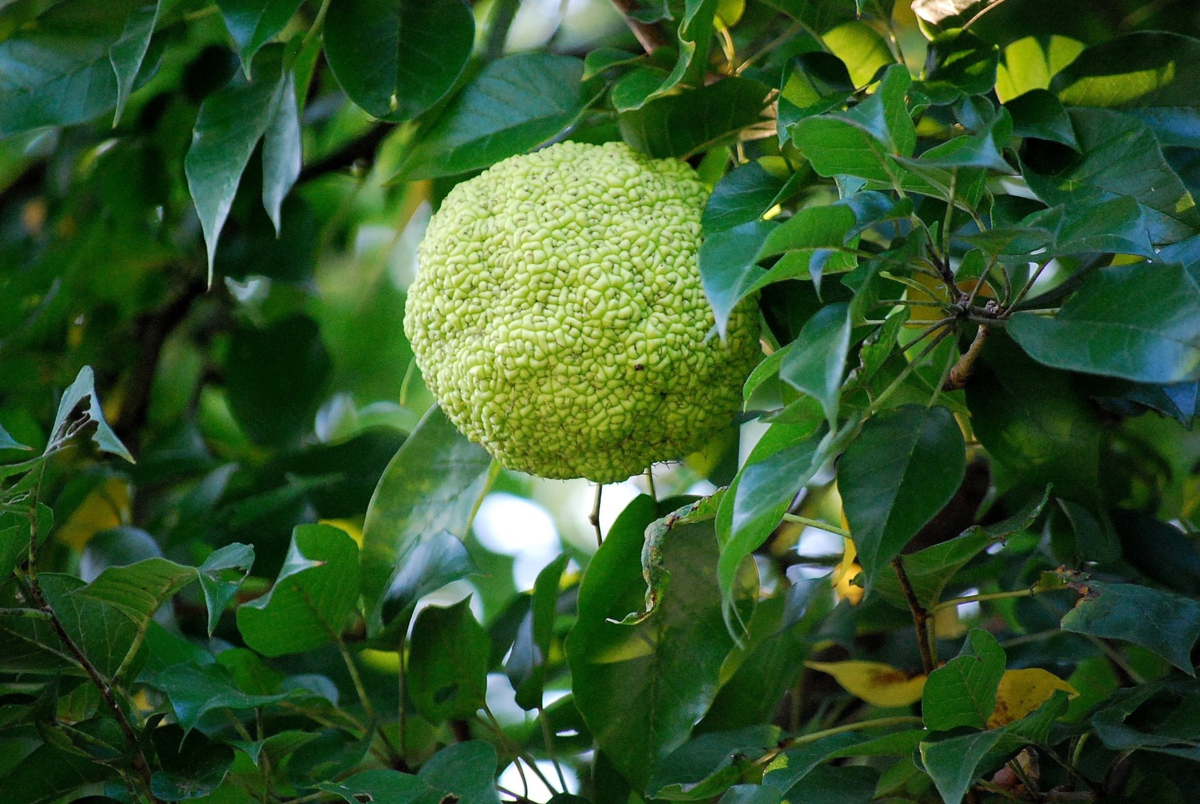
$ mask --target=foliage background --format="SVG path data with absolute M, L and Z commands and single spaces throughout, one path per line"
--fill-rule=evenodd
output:
M 1200 632 L 1196 410 L 1200 352 L 1198 168 L 1200 13 L 1190 2 L 892 2 L 881 0 L 704 0 L 664 3 L 417 0 L 0 0 L 0 570 L 0 801 L 455 801 L 718 801 L 1191 800 L 1200 742 L 1192 646 Z M 717 315 L 759 285 L 769 358 L 748 384 L 746 417 L 701 453 L 604 491 L 605 550 L 595 553 L 589 486 L 502 473 L 443 421 L 413 368 L 400 321 L 424 222 L 453 184 L 501 159 L 558 138 L 624 141 L 655 156 L 688 158 L 712 187 L 701 267 Z M 629 625 L 611 623 L 646 609 L 642 538 L 654 520 L 729 485 L 729 492 L 654 530 L 647 570 L 659 608 Z

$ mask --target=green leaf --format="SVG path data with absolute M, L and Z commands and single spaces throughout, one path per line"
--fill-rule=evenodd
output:
M 1132 197 L 1142 205 L 1154 244 L 1171 243 L 1192 235 L 1200 225 L 1200 214 L 1191 195 L 1166 161 L 1154 135 L 1145 124 L 1130 115 L 1105 109 L 1074 109 L 1068 111 L 1082 155 L 1064 166 L 1052 165 L 1034 168 L 1026 161 L 1024 173 L 1030 188 L 1047 204 L 1071 207 L 1094 204 L 1121 196 Z
M 1154 652 L 1189 675 L 1196 675 L 1190 657 L 1191 648 L 1200 634 L 1200 601 L 1132 584 L 1118 584 L 1089 580 L 1075 586 L 1084 595 L 1061 620 L 1063 630 L 1104 638 L 1121 639 Z
M 588 566 L 579 593 L 578 618 L 567 639 L 566 651 L 572 674 L 575 703 L 604 754 L 637 789 L 644 788 L 656 764 L 687 740 L 692 727 L 708 708 L 717 691 L 721 666 L 734 643 L 724 625 L 720 591 L 716 582 L 717 544 L 711 521 L 673 527 L 661 543 L 662 566 L 671 578 L 669 589 L 651 615 L 634 625 L 619 624 L 628 613 L 640 609 L 646 585 L 639 569 L 644 530 L 658 517 L 653 500 L 641 495 L 622 512 Z M 746 602 L 751 591 L 748 587 L 735 596 L 738 603 Z
M 926 58 L 925 77 L 919 89 L 936 103 L 947 104 L 966 96 L 986 94 L 995 86 L 999 56 L 995 46 L 984 41 L 969 31 L 956 28 L 938 33 L 930 42 Z
M 962 726 L 983 729 L 995 708 L 997 688 L 1006 668 L 1006 657 L 1003 649 L 992 635 L 985 631 L 975 629 L 970 632 L 958 656 L 929 674 L 922 697 L 922 713 L 926 728 L 937 731 L 947 731 Z
M 216 662 L 202 665 L 195 662 L 182 662 L 154 672 L 147 672 L 139 680 L 159 690 L 168 696 L 177 722 L 186 732 L 194 729 L 208 713 L 216 709 L 249 710 L 267 706 L 288 698 L 288 693 L 258 694 L 248 693 L 239 688 L 229 670 Z
M 561 577 L 570 559 L 569 555 L 564 553 L 544 568 L 538 575 L 533 589 L 530 610 L 522 620 L 505 669 L 516 693 L 515 700 L 525 710 L 541 709 L 547 663 L 549 659 L 556 615 Z
M 864 766 L 839 766 L 819 765 L 784 793 L 785 801 L 809 804 L 869 804 L 874 798 L 880 774 L 875 768 Z
M 1089 252 L 1109 251 L 1154 258 L 1155 250 L 1150 241 L 1144 208 L 1130 197 L 1117 197 L 1094 204 L 1082 204 L 1070 207 L 1058 206 L 1032 214 L 1021 221 L 1021 227 L 1037 231 L 1032 236 L 1023 233 L 1017 240 L 1026 251 L 1041 248 L 1040 232 L 1049 233 L 1049 247 L 1037 256 L 1041 259 L 1054 255 L 1067 255 Z M 1009 244 L 1005 251 L 1012 252 L 1015 244 Z
M 360 764 L 371 747 L 376 735 L 371 729 L 359 737 L 339 728 L 326 728 L 317 733 L 312 739 L 290 752 L 287 765 L 287 776 L 298 787 L 309 787 L 344 774 Z
M 751 162 L 728 173 L 719 181 L 708 199 L 702 218 L 702 230 L 706 236 L 758 220 L 774 206 L 788 199 L 791 189 L 802 174 L 796 173 L 786 180 L 767 172 L 759 162 Z
M 330 68 L 350 99 L 374 117 L 392 121 L 408 120 L 431 108 L 453 88 L 471 55 L 475 37 L 474 17 L 463 0 L 345 0 L 330 6 L 324 29 L 324 46 Z
M 844 63 L 835 55 L 821 51 L 815 51 L 801 54 L 793 58 L 784 75 L 778 102 L 778 132 L 781 144 L 790 140 L 795 123 L 805 118 L 831 111 L 843 105 L 854 91 L 854 86 Z
M 471 612 L 468 598 L 450 607 L 429 606 L 420 612 L 413 627 L 408 665 L 408 691 L 421 714 L 433 724 L 449 719 L 469 718 L 485 705 L 486 679 L 490 645 L 487 634 Z
M 67 635 L 84 653 L 102 675 L 110 679 L 122 664 L 138 636 L 139 629 L 129 618 L 104 602 L 73 594 L 85 585 L 83 581 L 72 576 L 43 572 L 38 574 L 38 579 L 47 600 L 55 611 Z M 7 672 L 55 672 L 64 669 L 83 674 L 47 620 L 27 617 L 0 616 L 0 670 Z
M 30 804 L 46 804 L 61 800 L 67 794 L 86 785 L 93 785 L 115 775 L 112 770 L 72 752 L 62 751 L 46 743 L 38 746 L 10 767 L 6 764 L 6 775 L 0 779 L 0 800 Z
M 430 409 L 386 468 L 368 508 L 363 533 L 362 564 L 362 591 L 369 632 L 375 634 L 385 626 L 384 606 L 395 591 L 397 615 L 406 612 L 424 592 L 467 574 L 470 567 L 464 553 L 448 545 L 446 534 L 462 539 L 492 478 L 492 460 L 485 450 L 467 440 L 453 426 L 437 406 Z
M 162 770 L 155 771 L 151 777 L 150 789 L 153 794 L 164 801 L 177 801 L 201 798 L 212 792 L 221 784 L 234 761 L 234 749 L 225 743 L 211 741 L 199 732 L 186 733 L 179 725 L 169 724 L 154 729 L 151 735 L 156 754 L 162 766 Z
M 1063 103 L 1074 106 L 1118 108 L 1126 110 L 1152 127 L 1161 146 L 1200 147 L 1197 125 L 1200 121 L 1200 100 L 1194 90 L 1200 80 L 1200 40 L 1170 32 L 1140 31 L 1122 35 L 1088 47 L 1054 79 L 1053 85 Z
M 730 141 L 742 130 L 764 122 L 763 113 L 771 89 L 766 85 L 748 78 L 730 77 L 718 82 L 657 99 L 633 111 L 622 112 L 618 117 L 622 138 L 631 146 L 656 158 L 687 158 Z
M 523 53 L 506 57 L 488 65 L 448 105 L 431 128 L 410 152 L 399 174 L 409 180 L 433 178 L 485 168 L 505 158 L 532 150 L 554 138 L 572 124 L 583 112 L 592 100 L 582 84 L 583 61 L 571 57 L 538 53 Z
M 764 221 L 753 221 L 707 236 L 699 249 L 698 260 L 702 285 L 713 312 L 718 332 L 723 339 L 726 335 L 729 318 L 737 304 L 746 294 L 763 272 L 756 264 L 760 248 L 778 224 Z
M 643 91 L 626 98 L 623 106 L 617 106 L 618 111 L 631 111 L 641 109 L 645 103 L 668 94 L 684 81 L 695 86 L 702 84 L 707 63 L 707 55 L 713 32 L 713 22 L 720 0 L 685 0 L 683 15 L 677 28 L 678 44 L 678 54 L 672 71 L 660 80 L 648 83 Z
M 771 763 L 763 777 L 763 786 L 773 788 L 785 794 L 817 767 L 820 763 L 839 755 L 844 751 L 852 751 L 854 747 L 869 740 L 864 734 L 852 732 L 844 732 L 819 739 L 797 747 L 791 748 L 784 752 Z
M 850 325 L 847 303 L 823 306 L 805 325 L 796 339 L 796 345 L 782 362 L 779 373 L 780 379 L 802 392 L 810 395 L 820 402 L 831 430 L 837 426 L 838 403 L 840 390 L 850 343 Z
M 206 98 L 201 106 L 184 164 L 189 189 L 202 225 L 207 248 L 210 284 L 217 243 L 231 208 L 243 172 L 258 142 L 271 130 L 272 138 L 264 147 L 264 199 L 269 213 L 278 214 L 278 203 L 298 174 L 298 161 L 289 155 L 294 144 L 294 122 L 285 118 L 296 113 L 293 76 L 284 67 L 282 44 L 262 48 L 253 62 L 251 78 L 238 75 L 226 86 Z
M 1056 142 L 1077 150 L 1078 146 L 1070 119 L 1062 105 L 1054 94 L 1044 89 L 1034 89 L 1006 102 L 1004 106 L 1013 118 L 1013 134 L 1018 137 L 1040 139 Z
M 31 450 L 32 448 L 17 441 L 0 425 L 0 449 L 12 449 Z
M 0 43 L 0 137 L 47 126 L 65 126 L 87 121 L 117 106 L 123 90 L 131 86 L 130 70 L 135 74 L 141 58 L 136 57 L 145 20 L 143 0 L 115 0 L 99 4 L 84 0 L 70 0 L 52 5 L 32 23 L 19 28 Z
M 877 30 L 864 20 L 855 20 L 836 27 L 824 33 L 822 39 L 828 50 L 845 64 L 852 82 L 855 86 L 864 87 L 873 80 L 881 68 L 894 62 L 892 53 L 886 42 Z
M 718 578 L 728 612 L 743 561 L 764 543 L 779 522 L 794 498 L 829 458 L 836 454 L 840 446 L 824 427 L 818 429 L 777 424 L 772 426 L 756 446 L 721 501 L 716 521 L 721 550 L 718 565 Z
M 116 78 L 117 93 L 113 126 L 119 122 L 130 94 L 134 90 L 135 83 L 150 45 L 151 38 L 158 21 L 162 0 L 154 0 L 135 6 L 131 11 L 126 21 L 120 36 L 109 48 L 109 58 Z
M 133 457 L 117 437 L 105 419 L 94 385 L 94 375 L 90 366 L 84 366 L 79 372 L 75 380 L 64 392 L 59 404 L 46 452 L 63 443 L 67 434 L 70 414 L 86 399 L 87 404 L 84 414 L 84 421 L 97 425 L 92 439 L 99 450 L 119 456 L 132 463 Z
M 1094 499 L 1099 481 L 1101 431 L 1094 411 L 1087 399 L 1074 388 L 1068 374 L 1044 367 L 1029 357 L 1007 335 L 992 333 L 979 358 L 965 393 L 974 433 L 992 456 L 1007 469 L 1026 481 L 1042 486 L 1053 482 L 1057 494 L 1085 502 Z
M 1181 266 L 1140 263 L 1103 267 L 1093 273 L 1053 318 L 1022 312 L 1011 317 L 1008 333 L 1037 361 L 1057 368 L 1116 377 L 1134 381 L 1161 384 L 1189 381 L 1200 377 L 1200 288 L 1190 273 Z
M 324 396 L 324 389 L 332 369 L 332 362 L 321 337 L 320 327 L 316 321 L 304 315 L 293 315 L 278 319 L 264 328 L 239 327 L 232 333 L 225 376 L 229 405 L 238 422 L 254 442 L 265 445 L 281 445 L 295 442 L 312 430 L 314 417 Z
M 967 735 L 920 743 L 920 753 L 922 762 L 946 804 L 960 804 L 967 791 L 973 786 L 978 776 L 978 768 L 1003 735 L 1003 730 L 991 730 Z
M 496 750 L 487 742 L 472 740 L 451 745 L 439 751 L 423 764 L 419 772 L 420 778 L 430 785 L 448 792 L 462 804 L 501 804 L 495 782 L 498 760 Z
M 210 638 L 223 612 L 251 570 L 254 559 L 254 550 L 252 546 L 235 543 L 221 548 L 210 554 L 196 570 L 208 613 L 208 631 Z
M 867 421 L 838 464 L 838 483 L 851 533 L 870 589 L 873 579 L 904 547 L 908 542 L 953 496 L 965 474 L 965 447 L 962 433 L 950 410 L 939 405 L 928 409 L 910 404 L 881 413 Z
M 704 734 L 681 745 L 658 764 L 647 786 L 647 794 L 655 799 L 678 800 L 706 800 L 722 793 L 771 748 L 777 744 L 781 731 L 775 726 L 759 725 L 733 731 Z
M 340 782 L 324 782 L 317 786 L 320 790 L 339 796 L 348 804 L 361 804 L 365 801 L 382 802 L 389 804 L 440 804 L 444 799 L 444 793 L 430 785 L 417 776 L 392 770 L 377 769 L 360 772 Z
M 278 656 L 311 650 L 339 639 L 356 607 L 359 594 L 358 546 L 344 530 L 328 525 L 300 525 L 294 529 L 287 557 L 271 590 L 265 595 L 240 606 L 237 611 L 237 626 L 248 647 L 268 656 Z
M 774 788 L 758 785 L 746 784 L 731 787 L 720 800 L 718 804 L 781 804 L 781 791 Z
M 937 604 L 945 587 L 962 568 L 990 545 L 1029 528 L 1041 513 L 1049 498 L 1049 487 L 1040 498 L 1031 501 L 1021 510 L 1004 521 L 985 527 L 972 526 L 957 537 L 913 553 L 901 555 L 900 559 L 910 584 L 919 602 L 927 608 Z M 890 601 L 906 609 L 908 605 L 895 574 L 884 572 L 876 577 L 874 589 Z
M 245 75 L 249 78 L 253 58 L 260 48 L 280 34 L 299 8 L 304 0 L 218 0 L 218 5 L 230 35 L 235 42 Z M 327 21 L 326 26 L 326 40 L 329 35 Z
M 1100 705 L 1090 719 L 1097 735 L 1106 747 L 1121 752 L 1139 749 L 1197 761 L 1200 757 L 1200 740 L 1196 739 L 1194 713 L 1198 700 L 1192 684 L 1167 686 L 1160 682 L 1151 681 L 1134 687 L 1117 690 Z

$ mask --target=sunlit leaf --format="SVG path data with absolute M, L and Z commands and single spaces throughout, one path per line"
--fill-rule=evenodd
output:
M 927 681 L 926 676 L 922 674 L 912 676 L 887 664 L 865 661 L 850 660 L 838 662 L 806 662 L 805 667 L 832 675 L 842 687 L 855 696 L 873 705 L 887 708 L 906 706 L 920 700 Z

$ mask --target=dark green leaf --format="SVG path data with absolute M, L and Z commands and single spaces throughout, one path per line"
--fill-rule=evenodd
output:
M 243 172 L 258 142 L 274 123 L 280 143 L 286 122 L 276 122 L 277 117 L 295 110 L 293 78 L 284 68 L 282 44 L 262 48 L 252 66 L 252 77 L 237 76 L 226 86 L 206 98 L 201 107 L 184 165 L 190 191 L 203 228 L 207 248 L 210 279 L 218 239 L 227 219 Z M 281 179 L 264 184 L 264 192 L 270 187 L 277 187 Z M 288 110 L 284 101 L 290 93 L 292 110 Z M 264 161 L 269 151 L 278 152 L 278 146 L 264 151 Z
M 158 21 L 162 0 L 154 0 L 136 6 L 131 10 L 123 28 L 121 35 L 109 48 L 109 56 L 113 70 L 117 80 L 117 93 L 114 126 L 119 122 L 129 96 L 133 89 L 149 47 L 151 38 Z
M 635 499 L 618 518 L 589 564 L 580 589 L 577 621 L 567 639 L 566 650 L 572 673 L 575 702 L 605 755 L 638 788 L 644 787 L 657 763 L 685 742 L 694 723 L 705 713 L 717 691 L 721 666 L 733 643 L 723 621 L 721 594 L 716 582 L 717 544 L 711 521 L 673 527 L 661 543 L 662 567 L 671 577 L 669 589 L 651 615 L 634 625 L 618 624 L 630 612 L 640 610 L 646 585 L 639 569 L 644 530 L 657 517 L 653 500 L 644 496 Z M 738 603 L 746 602 L 747 588 L 734 596 Z
M 976 364 L 966 395 L 975 434 L 993 457 L 1024 480 L 1042 486 L 1052 482 L 1058 494 L 1086 502 L 1097 494 L 1101 434 L 1095 414 L 1087 400 L 1073 388 L 1069 375 L 1043 367 L 1030 358 L 1005 335 L 993 332 Z
M 781 804 L 781 791 L 774 788 L 747 784 L 732 786 L 720 800 L 718 804 Z
M 325 782 L 317 786 L 321 790 L 339 796 L 348 804 L 363 804 L 368 801 L 391 804 L 440 804 L 445 794 L 417 776 L 392 770 L 367 770 L 354 775 L 340 782 Z
M 986 631 L 972 630 L 957 657 L 929 674 L 922 698 L 922 713 L 926 727 L 931 730 L 946 731 L 962 726 L 983 729 L 995 708 L 997 688 L 1006 668 L 1006 655 L 995 638 Z
M 899 553 L 912 537 L 953 497 L 965 474 L 965 448 L 962 433 L 950 410 L 939 405 L 927 409 L 917 405 L 906 405 L 877 415 L 868 421 L 857 438 L 850 444 L 838 465 L 838 481 L 848 522 L 868 584 Z
M 1094 106 L 1125 109 L 1145 122 L 1153 129 L 1161 145 L 1200 146 L 1200 100 L 1194 91 L 1200 76 L 1200 42 L 1193 38 L 1173 33 L 1152 31 L 1138 31 L 1113 38 L 1087 48 L 1055 78 L 1053 85 L 1063 103 L 1074 106 Z
M 1190 656 L 1192 646 L 1200 635 L 1200 604 L 1193 599 L 1131 584 L 1118 584 L 1086 580 L 1079 589 L 1083 595 L 1074 608 L 1062 618 L 1061 625 L 1064 630 L 1105 638 L 1121 639 L 1152 651 L 1190 675 L 1195 675 Z
M 252 546 L 234 543 L 213 551 L 197 569 L 198 577 L 205 600 L 208 616 L 208 630 L 210 637 L 215 629 L 221 615 L 250 571 L 254 560 L 254 551 Z
M 785 201 L 799 174 L 793 174 L 791 178 L 784 179 L 767 172 L 758 162 L 751 162 L 726 174 L 718 183 L 709 198 L 702 217 L 702 229 L 706 236 L 758 220 L 775 205 Z
M 1008 519 L 985 528 L 973 526 L 959 536 L 916 552 L 899 556 L 908 580 L 919 602 L 928 608 L 938 603 L 944 588 L 958 572 L 978 554 L 996 542 L 1030 527 L 1043 510 L 1049 498 L 1049 488 L 1045 493 Z M 873 588 L 890 601 L 907 608 L 907 601 L 894 573 L 878 574 Z
M 850 343 L 850 324 L 847 304 L 825 305 L 805 324 L 788 355 L 780 365 L 779 378 L 801 392 L 811 395 L 821 403 L 830 427 L 836 428 L 839 395 Z
M 998 62 L 998 54 L 995 46 L 984 41 L 969 31 L 957 29 L 940 32 L 930 41 L 925 64 L 925 78 L 919 89 L 937 103 L 949 103 L 965 96 L 986 94 L 995 86 Z
M 788 749 L 772 765 L 763 777 L 763 786 L 773 788 L 785 794 L 821 763 L 868 740 L 865 735 L 853 732 L 844 732 L 819 739 L 800 746 Z
M 330 357 L 323 343 L 318 323 L 307 316 L 298 315 L 282 318 L 261 329 L 244 327 L 235 330 L 230 344 L 226 375 L 226 386 L 231 410 L 247 434 L 258 444 L 280 445 L 297 440 L 312 429 L 314 417 L 324 396 L 324 388 L 332 369 Z
M 287 766 L 288 776 L 297 787 L 308 787 L 339 776 L 359 765 L 371 747 L 375 735 L 371 730 L 359 737 L 337 728 L 326 728 L 290 753 Z
M 815 51 L 801 54 L 794 58 L 785 72 L 778 103 L 778 132 L 782 144 L 790 139 L 794 125 L 804 118 L 830 111 L 844 104 L 855 88 L 844 63 L 835 55 L 821 51 Z
M 160 726 L 152 731 L 152 740 L 162 769 L 152 774 L 150 787 L 154 795 L 165 801 L 189 800 L 203 797 L 215 790 L 222 782 L 234 761 L 234 750 L 229 745 L 209 740 L 197 731 L 187 734 L 177 725 Z
M 1193 235 L 1200 224 L 1200 214 L 1191 195 L 1167 163 L 1153 134 L 1145 124 L 1130 115 L 1105 109 L 1076 109 L 1068 111 L 1082 155 L 1064 165 L 1030 166 L 1027 158 L 1024 173 L 1031 189 L 1049 205 L 1063 204 L 1069 207 L 1094 204 L 1121 196 L 1131 196 L 1142 205 L 1154 244 L 1170 243 Z
M 1013 118 L 1013 132 L 1014 136 L 1042 139 L 1060 143 L 1074 149 L 1078 148 L 1070 118 L 1061 104 L 1054 94 L 1045 89 L 1035 89 L 1009 101 L 1004 105 Z
M 472 740 L 451 745 L 441 750 L 423 764 L 418 774 L 427 784 L 448 792 L 462 804 L 501 804 L 494 780 L 498 762 L 496 750 L 487 742 Z
M 946 804 L 960 804 L 968 789 L 973 786 L 977 778 L 977 769 L 1003 735 L 1002 730 L 991 730 L 961 736 L 926 742 L 920 744 L 920 754 L 926 769 Z
M 261 47 L 281 33 L 304 0 L 217 0 L 227 28 L 236 45 L 245 73 L 249 78 L 252 59 Z
M 1082 204 L 1068 207 L 1058 206 L 1032 214 L 1021 221 L 1021 226 L 1050 234 L 1050 247 L 1038 255 L 1039 260 L 1051 255 L 1066 255 L 1092 251 L 1108 251 L 1154 257 L 1155 251 L 1150 241 L 1144 208 L 1130 197 L 1122 196 L 1094 204 Z M 1040 238 L 1036 235 L 1020 237 L 1021 247 L 1029 249 L 1041 248 Z M 1010 243 L 1005 250 L 1011 253 L 1016 243 Z
M 358 547 L 345 531 L 329 525 L 302 525 L 295 527 L 287 556 L 273 587 L 267 594 L 239 607 L 237 611 L 237 622 L 240 633 L 248 646 L 265 655 L 274 656 L 308 651 L 339 639 L 356 607 L 359 594 Z
M 581 82 L 583 61 L 571 57 L 538 53 L 523 53 L 506 57 L 490 64 L 449 104 L 433 126 L 410 153 L 400 172 L 407 179 L 420 179 L 462 173 L 487 167 L 507 157 L 533 150 L 558 135 L 578 118 L 591 101 Z
M 671 800 L 705 800 L 722 793 L 749 767 L 779 741 L 780 731 L 777 727 L 761 725 L 747 727 L 736 731 L 709 733 L 693 739 L 676 749 L 658 764 L 647 786 L 647 794 L 655 798 Z
M 742 130 L 763 122 L 762 114 L 771 88 L 747 78 L 732 77 L 704 86 L 654 100 L 634 111 L 623 112 L 619 117 L 622 138 L 632 147 L 658 158 L 686 158 L 730 141 Z
M 646 103 L 667 94 L 684 82 L 699 86 L 702 82 L 707 64 L 707 55 L 710 41 L 713 35 L 713 23 L 719 0 L 686 0 L 677 30 L 678 42 L 678 53 L 676 62 L 671 72 L 660 79 L 646 85 L 643 91 L 627 98 L 624 106 L 617 106 L 619 111 L 638 110 Z
M 1182 382 L 1200 378 L 1200 288 L 1193 277 L 1182 266 L 1141 263 L 1104 267 L 1093 273 L 1053 318 L 1024 312 L 1014 315 L 1007 328 L 1012 337 L 1036 360 L 1052 367 L 1158 384 Z
M 878 770 L 865 766 L 840 766 L 818 765 L 784 794 L 786 801 L 808 804 L 869 804 L 875 797 L 875 793 L 880 774 Z
M 335 77 L 352 100 L 374 117 L 394 121 L 411 119 L 429 109 L 451 90 L 471 55 L 475 37 L 474 17 L 463 0 L 343 0 L 330 6 L 324 29 L 325 53 Z
M 492 460 L 485 450 L 464 438 L 436 406 L 427 413 L 386 468 L 368 509 L 364 526 L 362 564 L 364 605 L 371 633 L 377 633 L 384 626 L 384 605 L 395 587 L 397 613 L 405 611 L 423 594 L 470 571 L 470 564 L 464 553 L 446 543 L 446 533 L 461 539 L 466 535 L 472 516 L 491 479 Z
M 16 763 L 0 781 L 0 800 L 30 804 L 48 804 L 59 800 L 72 791 L 104 780 L 113 775 L 112 771 L 73 752 L 61 751 L 47 744 L 42 744 Z
M 487 635 L 470 610 L 468 598 L 447 608 L 429 606 L 420 612 L 413 627 L 408 665 L 408 690 L 418 709 L 426 719 L 434 723 L 473 716 L 485 704 L 487 665 L 490 645 Z
M 528 710 L 541 708 L 546 668 L 549 659 L 556 615 L 561 577 L 570 559 L 569 554 L 564 554 L 544 568 L 538 575 L 532 593 L 531 609 L 522 620 L 512 647 L 512 653 L 506 665 L 506 671 L 515 691 L 517 704 Z
M 756 446 L 724 496 L 717 517 L 717 533 L 722 545 L 717 574 L 727 605 L 736 586 L 740 566 L 767 538 L 777 525 L 794 498 L 838 447 L 824 427 L 817 429 L 785 425 L 773 425 Z
M 164 693 L 168 696 L 178 724 L 186 731 L 193 729 L 209 711 L 219 709 L 246 710 L 267 706 L 286 698 L 287 694 L 249 694 L 239 688 L 229 670 L 217 663 L 200 665 L 194 662 L 181 662 L 156 672 L 144 674 L 141 680 Z
M 722 338 L 726 335 L 729 318 L 737 304 L 764 272 L 756 264 L 760 248 L 769 234 L 778 224 L 760 221 L 753 221 L 707 236 L 700 247 L 698 259 L 702 285 L 713 311 L 717 328 Z
M 126 94 L 143 56 L 136 54 L 146 33 L 143 0 L 115 0 L 99 4 L 84 0 L 71 0 L 53 4 L 31 24 L 25 25 L 0 42 L 0 137 L 47 126 L 61 126 L 84 122 L 117 106 L 122 93 Z

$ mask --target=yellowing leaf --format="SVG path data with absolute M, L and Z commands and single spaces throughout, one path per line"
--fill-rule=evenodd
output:
M 884 663 L 861 661 L 845 661 L 836 663 L 806 662 L 806 667 L 831 675 L 848 692 L 873 705 L 883 707 L 898 707 L 912 704 L 921 698 L 926 679 L 926 675 L 909 676 L 904 672 Z
M 96 533 L 123 525 L 130 520 L 130 500 L 128 483 L 121 478 L 112 477 L 99 485 L 88 494 L 58 531 L 57 539 L 77 550 L 82 550 Z
M 1044 703 L 1058 690 L 1063 690 L 1073 697 L 1079 694 L 1070 684 L 1047 671 L 1039 668 L 1007 670 L 1000 680 L 997 691 L 995 708 L 987 723 L 989 729 L 1021 719 L 1037 709 Z
M 840 564 L 833 570 L 831 582 L 839 599 L 848 599 L 852 605 L 858 605 L 865 592 L 864 588 L 853 583 L 854 579 L 861 573 L 862 568 L 856 561 L 856 549 L 851 539 L 844 539 L 845 544 L 843 558 Z
M 968 628 L 959 617 L 957 605 L 943 609 L 938 609 L 934 615 L 934 631 L 939 639 L 956 639 L 966 635 Z

